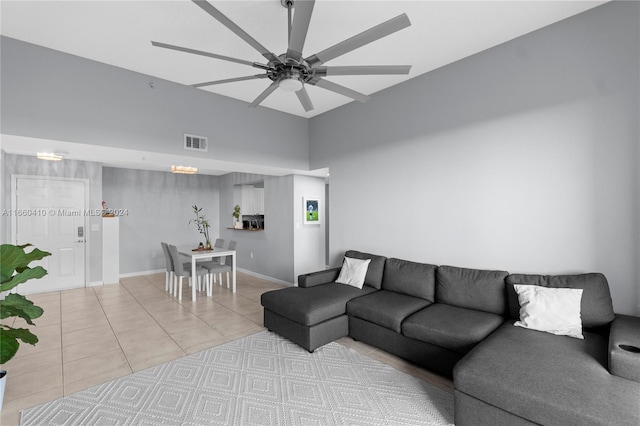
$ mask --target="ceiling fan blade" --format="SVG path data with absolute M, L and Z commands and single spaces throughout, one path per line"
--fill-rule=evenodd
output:
M 251 66 L 264 69 L 268 69 L 268 66 L 253 62 L 248 61 L 241 59 L 226 56 L 208 52 L 193 49 L 159 42 L 151 41 L 153 46 L 184 52 L 228 61 Z
M 278 88 L 278 82 L 274 81 L 271 85 L 258 96 L 249 106 L 250 107 L 256 107 L 274 91 Z
M 201 87 L 214 85 L 227 83 L 257 79 L 267 78 L 267 74 L 258 74 L 256 75 L 248 76 L 219 80 L 200 83 L 191 85 L 191 86 L 196 88 Z
M 314 107 L 306 90 L 304 86 L 299 90 L 295 92 L 297 96 L 305 111 L 306 112 L 308 112 L 314 109 Z
M 412 65 L 386 65 L 372 66 L 366 65 L 368 66 L 342 66 L 320 67 L 315 69 L 315 75 L 326 76 L 349 75 L 391 75 L 400 74 L 404 75 L 409 74 Z
M 345 54 L 358 48 L 384 37 L 411 25 L 408 17 L 405 13 L 382 23 L 337 44 L 307 58 L 306 61 L 314 68 L 330 60 Z
M 216 8 L 205 0 L 191 0 L 197 5 L 206 12 L 241 38 L 259 52 L 270 61 L 282 62 L 277 56 L 268 50 L 256 40 Z
M 308 82 L 308 83 L 336 93 L 340 94 L 344 96 L 349 97 L 363 103 L 369 100 L 369 96 L 363 94 L 353 90 L 337 84 L 327 80 L 319 78 L 314 78 Z
M 291 25 L 291 30 L 286 57 L 299 61 L 302 59 L 302 52 L 306 38 L 315 0 L 296 0 L 294 3 L 294 14 L 293 21 Z

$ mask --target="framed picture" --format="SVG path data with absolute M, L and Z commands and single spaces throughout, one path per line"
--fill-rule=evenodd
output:
M 304 224 L 321 224 L 320 201 L 320 197 L 303 197 L 304 215 Z

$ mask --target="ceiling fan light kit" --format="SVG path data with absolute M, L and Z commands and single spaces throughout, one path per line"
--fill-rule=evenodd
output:
M 193 84 L 195 88 L 241 81 L 268 78 L 272 82 L 249 106 L 256 107 L 278 88 L 288 92 L 295 92 L 304 110 L 308 112 L 315 109 L 305 88 L 307 84 L 337 93 L 361 102 L 367 102 L 368 96 L 323 78 L 327 76 L 344 75 L 380 75 L 409 74 L 411 65 L 379 65 L 326 67 L 324 63 L 411 25 L 407 15 L 403 14 L 375 26 L 324 50 L 305 58 L 302 53 L 315 3 L 315 0 L 279 0 L 288 11 L 288 48 L 286 53 L 277 55 L 266 48 L 206 0 L 191 0 L 199 7 L 250 45 L 269 61 L 265 64 L 259 63 L 154 41 L 150 42 L 154 46 L 241 64 L 261 69 L 265 73 Z
M 303 82 L 296 76 L 286 77 L 281 79 L 278 83 L 278 87 L 283 90 L 289 92 L 297 92 L 303 88 Z

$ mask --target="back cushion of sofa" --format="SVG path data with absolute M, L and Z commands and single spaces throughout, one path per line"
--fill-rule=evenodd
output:
M 520 307 L 518 301 L 518 297 L 513 286 L 517 284 L 542 286 L 552 288 L 562 288 L 583 289 L 581 304 L 581 316 L 583 328 L 589 328 L 601 326 L 608 324 L 615 318 L 608 283 L 603 274 L 597 273 L 589 273 L 573 275 L 537 275 L 517 274 L 509 275 L 506 280 L 507 284 L 507 295 L 510 317 L 518 320 Z
M 506 316 L 508 312 L 505 287 L 505 279 L 509 273 L 505 271 L 495 271 L 470 269 L 448 266 L 440 266 L 436 273 L 436 301 L 454 306 L 488 312 Z
M 435 300 L 435 274 L 437 269 L 436 265 L 425 264 L 392 258 L 386 260 L 383 277 L 382 285 L 382 289 L 425 299 L 433 303 Z
M 345 252 L 345 256 L 348 257 L 358 259 L 371 259 L 368 268 L 364 284 L 373 287 L 377 289 L 381 289 L 381 286 L 386 257 L 361 252 L 353 250 L 349 250 Z

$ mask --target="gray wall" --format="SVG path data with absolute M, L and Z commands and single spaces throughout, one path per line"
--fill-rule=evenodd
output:
M 145 171 L 119 168 L 103 167 L 102 172 L 103 196 L 109 208 L 126 209 L 129 214 L 120 218 L 120 274 L 127 274 L 165 269 L 164 258 L 160 243 L 162 241 L 179 246 L 183 245 L 197 247 L 198 242 L 205 242 L 204 238 L 189 221 L 195 217 L 191 205 L 196 204 L 202 208 L 211 225 L 210 234 L 212 244 L 219 235 L 219 177 L 202 175 L 184 175 L 167 172 Z M 152 252 L 156 252 L 156 257 L 152 257 Z
M 189 156 L 206 157 L 218 160 L 306 170 L 308 166 L 308 124 L 306 119 L 264 108 L 248 108 L 246 103 L 201 90 L 173 83 L 5 37 L 1 37 L 0 61 L 1 67 L 1 110 L 2 134 L 8 134 Z M 183 149 L 183 133 L 190 133 L 208 137 L 209 149 L 207 153 L 191 152 Z M 153 80 L 155 89 L 148 86 Z
M 296 175 L 294 178 L 293 200 L 292 204 L 294 233 L 294 282 L 296 282 L 299 275 L 321 270 L 325 268 L 325 228 L 326 224 L 325 203 L 325 178 Z M 303 224 L 305 209 L 303 202 L 304 197 L 318 197 L 320 201 L 319 207 L 320 211 L 320 224 Z
M 89 179 L 89 199 L 90 209 L 100 209 L 102 200 L 102 167 L 101 163 L 70 160 L 56 162 L 39 160 L 35 157 L 3 153 L 0 170 L 2 185 L 1 189 L 2 209 L 11 209 L 11 175 L 27 175 L 49 177 L 59 177 L 83 179 Z M 102 237 L 101 216 L 89 216 L 88 233 L 89 267 L 89 283 L 102 283 Z M 16 243 L 11 241 L 11 217 L 3 215 L 0 218 L 0 243 Z M 92 231 L 92 225 L 99 225 L 99 231 Z
M 237 260 L 239 268 L 261 275 L 274 278 L 288 284 L 293 284 L 294 269 L 293 240 L 293 215 L 290 207 L 293 201 L 293 176 L 279 177 L 247 174 L 241 173 L 233 173 L 221 176 L 220 209 L 220 234 L 225 240 L 225 247 L 231 239 L 237 241 Z M 234 206 L 233 197 L 233 186 L 239 184 L 252 183 L 258 180 L 264 180 L 265 208 L 265 231 L 246 231 L 227 229 L 232 226 L 233 220 L 231 215 Z
M 635 313 L 640 302 L 639 197 L 639 39 L 639 2 L 612 2 L 411 80 L 377 94 L 365 105 L 350 104 L 310 120 L 310 168 L 331 168 L 331 262 L 338 266 L 342 252 L 350 248 L 430 263 L 547 274 L 598 271 L 608 276 L 617 313 Z

